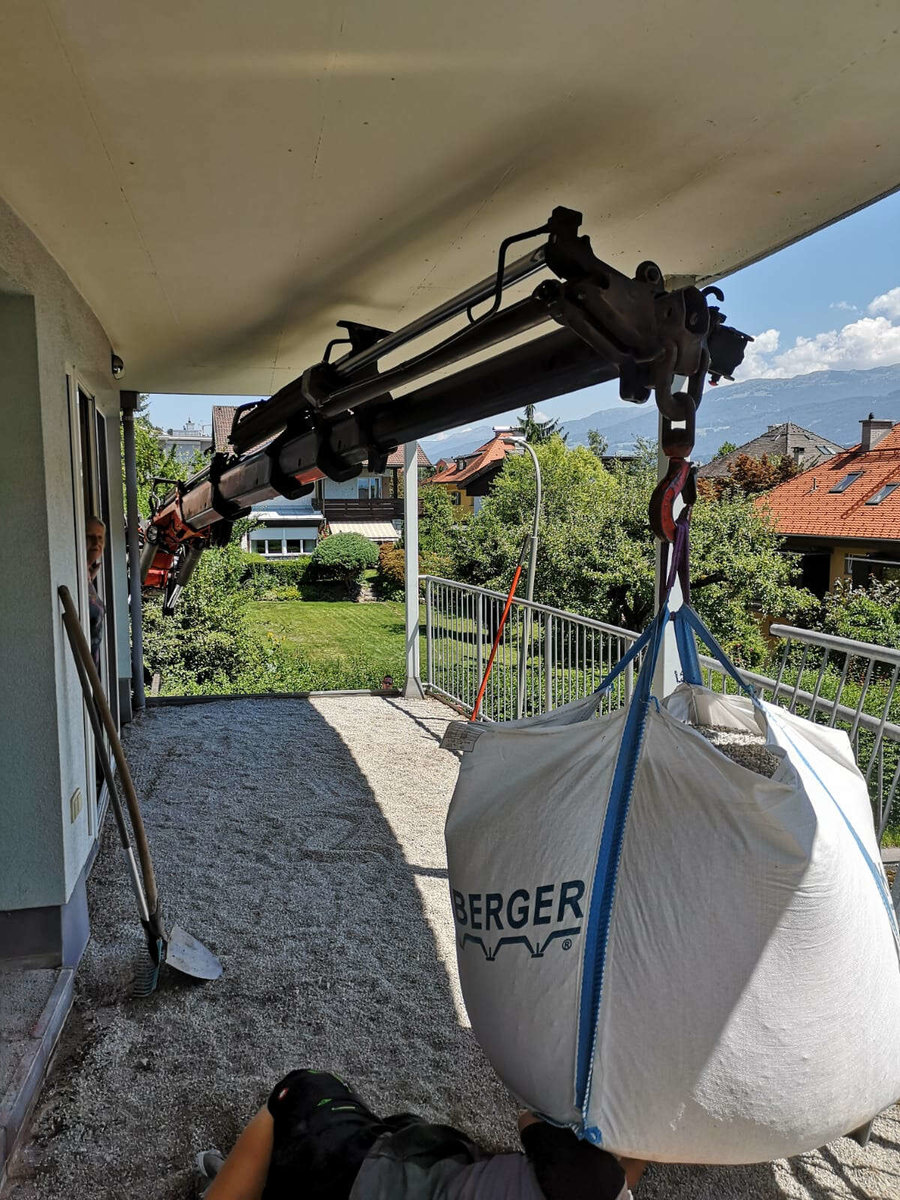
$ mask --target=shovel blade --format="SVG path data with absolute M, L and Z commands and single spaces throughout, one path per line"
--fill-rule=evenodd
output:
M 166 965 L 186 975 L 203 980 L 213 980 L 219 978 L 223 972 L 222 965 L 214 954 L 203 944 L 179 926 L 174 925 L 168 933 L 165 959 Z

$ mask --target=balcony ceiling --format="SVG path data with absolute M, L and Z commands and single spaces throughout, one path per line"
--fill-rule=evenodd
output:
M 710 279 L 750 262 L 899 186 L 900 18 L 896 4 L 862 0 L 756 0 L 751 4 L 713 0 L 454 0 L 256 0 L 158 0 L 5 0 L 0 18 L 0 192 L 50 250 L 94 309 L 128 369 L 122 384 L 142 390 L 269 394 L 317 359 L 341 316 L 392 328 L 489 273 L 502 236 L 539 224 L 557 203 L 581 209 L 596 252 L 626 270 L 651 257 L 668 273 Z

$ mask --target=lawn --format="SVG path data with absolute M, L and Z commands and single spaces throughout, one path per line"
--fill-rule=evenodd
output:
M 248 616 L 252 627 L 261 635 L 269 634 L 285 643 L 299 646 L 312 664 L 323 665 L 342 659 L 365 665 L 367 675 L 374 673 L 380 678 L 390 673 L 399 684 L 405 676 L 404 604 L 396 601 L 361 603 L 334 601 L 255 601 L 248 606 Z

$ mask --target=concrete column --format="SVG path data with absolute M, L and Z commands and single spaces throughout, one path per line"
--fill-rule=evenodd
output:
M 419 553 L 418 530 L 418 444 L 414 441 L 404 444 L 404 533 L 405 555 L 405 617 L 407 677 L 404 694 L 408 698 L 423 698 L 424 694 L 420 673 L 419 577 L 418 563 Z
M 123 430 L 123 442 L 126 490 L 127 547 L 129 576 L 129 605 L 131 625 L 131 666 L 132 702 L 134 711 L 142 711 L 145 707 L 145 698 L 143 666 L 142 617 L 142 603 L 140 583 L 140 557 L 138 531 L 140 515 L 138 509 L 134 415 L 138 402 L 138 393 L 131 391 L 121 391 L 120 396 Z

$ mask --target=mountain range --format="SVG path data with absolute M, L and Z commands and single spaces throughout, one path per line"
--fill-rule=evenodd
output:
M 753 379 L 732 385 L 707 388 L 697 415 L 694 461 L 706 462 L 715 457 L 720 446 L 727 441 L 739 446 L 764 432 L 768 426 L 790 421 L 848 447 L 860 441 L 859 422 L 870 414 L 900 422 L 900 364 L 863 370 L 823 371 L 782 379 Z M 560 423 L 570 446 L 587 444 L 589 430 L 596 429 L 607 441 L 609 454 L 629 454 L 637 437 L 657 438 L 657 410 L 652 400 L 642 406 L 623 403 L 582 418 Z M 421 444 L 432 461 L 470 452 L 493 437 L 492 424 L 484 424 L 437 438 L 424 439 Z

